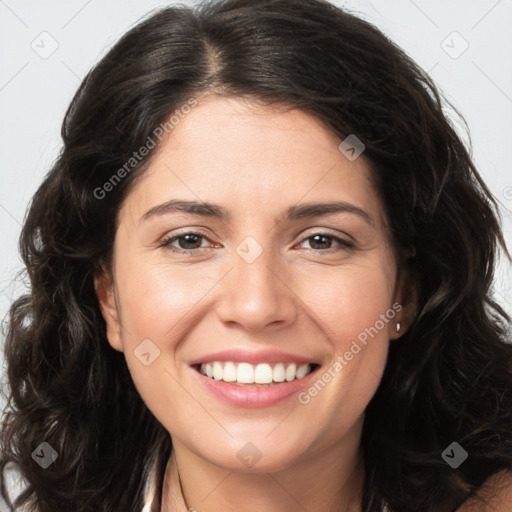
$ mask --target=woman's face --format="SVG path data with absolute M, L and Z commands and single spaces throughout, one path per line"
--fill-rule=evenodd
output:
M 282 469 L 343 446 L 344 439 L 358 440 L 365 408 L 378 387 L 385 366 L 389 340 L 396 337 L 396 322 L 402 319 L 396 264 L 385 225 L 384 207 L 371 182 L 368 162 L 352 150 L 344 153 L 337 147 L 341 141 L 304 111 L 280 113 L 236 99 L 212 97 L 201 100 L 162 142 L 147 172 L 129 193 L 119 213 L 113 256 L 112 279 L 97 276 L 96 287 L 107 326 L 108 343 L 124 353 L 137 389 L 151 411 L 172 436 L 173 442 L 211 463 L 231 470 L 268 471 Z M 213 372 L 213 379 L 200 372 Z

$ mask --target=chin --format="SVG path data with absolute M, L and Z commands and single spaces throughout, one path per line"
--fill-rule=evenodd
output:
M 243 442 L 238 440 L 233 439 L 229 444 L 216 443 L 217 449 L 212 452 L 212 445 L 205 447 L 205 450 L 197 450 L 196 454 L 200 457 L 215 465 L 234 472 L 251 473 L 265 473 L 282 471 L 294 466 L 297 462 L 304 450 L 304 443 L 289 443 L 285 444 L 267 439 Z

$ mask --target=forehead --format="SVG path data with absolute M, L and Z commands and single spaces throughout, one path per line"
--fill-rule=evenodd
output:
M 328 129 L 315 117 L 301 110 L 264 107 L 239 98 L 212 97 L 199 98 L 198 104 L 179 121 L 159 145 L 148 169 L 129 195 L 127 203 L 138 210 L 151 207 L 158 201 L 167 201 L 175 197 L 229 204 L 247 211 L 262 212 L 262 206 L 288 206 L 300 202 L 345 200 L 372 209 L 377 220 L 381 215 L 377 193 L 372 183 L 370 163 L 362 156 L 353 161 L 348 160 L 340 151 L 338 147 L 342 139 Z

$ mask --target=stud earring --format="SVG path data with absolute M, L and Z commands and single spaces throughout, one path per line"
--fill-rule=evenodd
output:
M 399 332 L 400 332 L 401 328 L 401 324 L 399 323 L 397 323 L 396 326 L 396 331 Z

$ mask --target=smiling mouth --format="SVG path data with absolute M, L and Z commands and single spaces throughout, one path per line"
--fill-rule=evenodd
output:
M 290 382 L 304 378 L 320 366 L 314 363 L 299 364 L 293 363 L 280 363 L 272 364 L 266 363 L 252 364 L 244 362 L 218 361 L 213 362 L 194 365 L 195 369 L 204 376 L 214 380 L 230 383 L 237 386 L 266 387 L 275 385 L 286 382 Z

